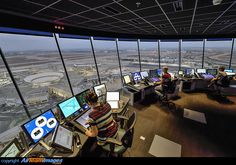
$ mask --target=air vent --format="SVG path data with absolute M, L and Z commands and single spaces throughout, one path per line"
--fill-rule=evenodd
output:
M 173 5 L 175 12 L 183 11 L 183 4 L 182 0 L 177 0 L 179 1 L 175 1 L 174 0 Z
M 139 24 L 139 22 L 135 20 L 130 20 L 130 22 L 135 24 Z
M 112 7 L 107 6 L 102 8 L 104 8 L 104 9 L 114 14 L 119 14 L 120 12 L 112 8 Z
M 167 26 L 163 24 L 160 25 L 161 28 L 165 28 Z

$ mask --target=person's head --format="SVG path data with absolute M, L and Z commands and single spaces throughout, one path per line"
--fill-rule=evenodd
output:
M 220 66 L 219 69 L 219 71 L 223 72 L 225 69 L 225 67 L 224 66 Z
M 93 106 L 93 105 L 97 104 L 98 99 L 97 95 L 93 92 L 89 92 L 86 96 L 86 100 L 87 100 L 89 104 Z
M 166 66 L 164 67 L 163 68 L 163 72 L 166 73 L 168 72 L 168 67 Z

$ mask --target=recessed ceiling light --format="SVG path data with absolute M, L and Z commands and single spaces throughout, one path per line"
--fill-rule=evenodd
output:
M 213 0 L 213 5 L 217 5 L 221 4 L 222 0 Z
M 136 2 L 137 7 L 138 9 L 141 4 L 140 2 Z

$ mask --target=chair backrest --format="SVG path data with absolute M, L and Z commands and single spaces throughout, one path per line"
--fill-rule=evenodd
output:
M 121 140 L 121 141 L 123 145 L 123 146 L 127 148 L 132 146 L 133 138 L 134 130 L 134 126 L 136 122 L 136 112 L 133 112 L 131 116 L 129 118 L 127 122 L 127 129 L 124 135 Z
M 229 87 L 230 83 L 230 80 L 228 76 L 222 76 L 219 80 L 219 82 L 220 86 L 225 87 Z
M 178 79 L 175 79 L 173 80 L 169 82 L 167 82 L 169 83 L 163 86 L 163 91 L 166 93 L 170 93 L 168 94 L 174 93 L 176 88 L 176 84 Z

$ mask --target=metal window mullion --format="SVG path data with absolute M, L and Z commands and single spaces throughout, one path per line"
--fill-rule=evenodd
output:
M 116 48 L 117 52 L 118 60 L 120 71 L 120 75 L 122 86 L 124 86 L 122 78 L 123 73 L 122 75 L 122 72 L 121 65 L 119 51 L 118 42 L 118 38 L 115 39 L 116 43 Z
M 160 40 L 158 40 L 158 52 L 159 64 L 159 70 L 161 68 L 161 64 L 160 59 L 161 61 L 160 54 Z
M 100 85 L 101 83 L 100 77 L 99 73 L 96 59 L 95 54 L 93 43 L 93 37 L 90 37 L 90 41 L 93 55 L 96 69 L 99 82 Z
M 65 64 L 61 51 L 57 38 L 55 33 L 53 33 L 56 43 L 60 57 L 63 65 L 63 69 L 64 68 L 68 83 L 72 94 L 74 96 L 73 88 L 72 87 L 68 74 Z
M 234 48 L 234 44 L 235 38 L 232 38 L 232 45 L 230 58 L 229 65 L 229 69 L 231 69 L 231 65 L 232 59 Z
M 27 107 L 27 105 L 23 97 L 17 84 L 12 73 L 8 64 L 3 53 L 1 47 L 0 49 L 0 54 L 2 58 L 6 68 L 13 83 L 20 98 L 26 113 L 29 119 L 31 119 L 31 116 Z
M 179 43 L 179 70 L 181 70 L 181 50 L 182 40 L 180 38 Z
M 206 39 L 203 39 L 203 50 L 202 63 L 202 68 L 204 68 L 204 64 L 205 52 Z
M 138 39 L 137 42 L 138 52 L 139 60 L 140 72 L 142 71 L 141 64 L 140 50 L 139 46 L 140 42 L 140 39 Z

